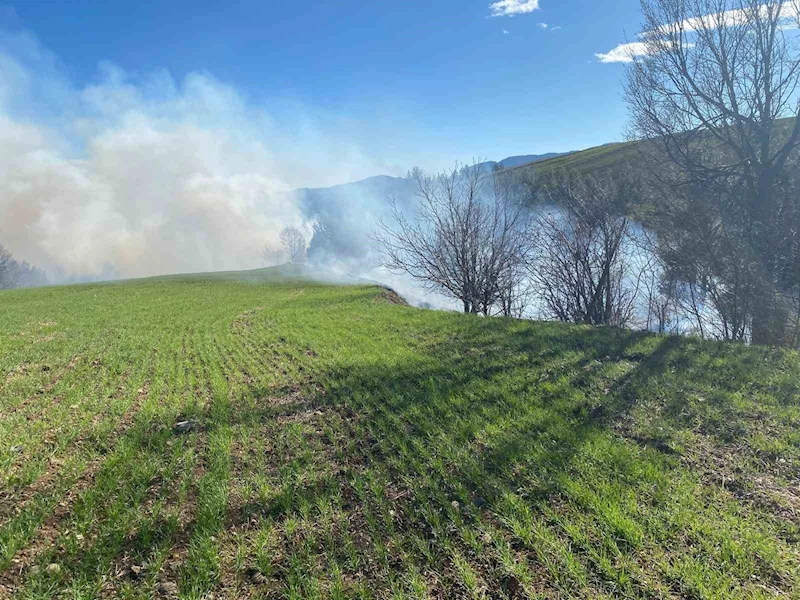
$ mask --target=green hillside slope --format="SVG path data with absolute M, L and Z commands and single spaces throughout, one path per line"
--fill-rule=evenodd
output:
M 795 353 L 604 329 L 475 317 L 395 305 L 379 287 L 315 285 L 266 271 L 12 291 L 0 295 L 0 597 L 41 598 L 249 598 L 735 598 L 796 597 L 800 592 L 800 399 L 800 356 Z
M 516 166 L 506 171 L 519 173 L 534 172 L 538 175 L 543 175 L 561 170 L 574 170 L 580 173 L 589 174 L 596 174 L 629 166 L 635 167 L 641 164 L 641 155 L 637 147 L 637 142 L 619 142 L 602 145 L 540 161 Z M 795 121 L 793 117 L 776 120 L 774 130 L 776 138 L 786 137 L 790 132 Z
M 586 174 L 592 174 L 622 167 L 627 164 L 635 163 L 640 158 L 634 143 L 629 142 L 608 144 L 564 155 L 530 164 L 521 165 L 508 170 L 512 172 L 523 173 L 533 170 L 538 176 L 561 170 L 574 170 Z

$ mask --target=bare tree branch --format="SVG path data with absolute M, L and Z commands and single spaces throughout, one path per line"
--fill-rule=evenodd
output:
M 417 202 L 413 216 L 404 215 L 393 200 L 390 224 L 382 220 L 374 237 L 382 251 L 383 265 L 391 271 L 408 274 L 430 289 L 460 301 L 464 311 L 488 315 L 496 313 L 512 316 L 524 312 L 523 264 L 529 250 L 528 227 L 531 213 L 520 201 L 512 181 L 498 173 L 488 172 L 482 163 L 476 161 L 470 166 L 457 165 L 451 170 L 433 176 L 414 168 L 410 175 L 417 183 Z

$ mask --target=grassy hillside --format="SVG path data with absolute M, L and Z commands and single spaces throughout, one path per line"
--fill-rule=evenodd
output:
M 2 292 L 0 305 L 0 597 L 369 598 L 732 598 L 797 597 L 800 592 L 800 389 L 800 357 L 794 353 L 603 329 L 482 318 L 396 306 L 379 287 L 324 287 L 268 271 L 153 279 L 123 283 Z
M 593 174 L 622 167 L 640 160 L 638 152 L 634 144 L 627 142 L 613 143 L 583 150 L 532 163 L 522 165 L 511 168 L 511 172 L 523 172 L 533 170 L 538 176 L 561 170 L 574 170 L 586 174 Z
M 636 166 L 641 163 L 641 155 L 634 142 L 617 142 L 603 145 L 579 151 L 561 155 L 544 160 L 524 164 L 509 168 L 510 172 L 520 172 L 533 171 L 538 175 L 543 175 L 561 170 L 573 170 L 585 174 L 595 174 L 620 169 L 626 166 Z M 796 120 L 792 117 L 776 120 L 774 129 L 776 136 L 788 136 Z

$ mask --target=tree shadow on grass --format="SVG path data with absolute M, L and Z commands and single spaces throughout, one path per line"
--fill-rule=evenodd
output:
M 331 382 L 327 396 L 319 401 L 352 406 L 361 416 L 360 427 L 379 443 L 369 452 L 381 454 L 375 460 L 402 455 L 409 447 L 429 450 L 429 461 L 450 460 L 449 470 L 437 477 L 436 485 L 452 486 L 454 490 L 470 489 L 474 495 L 486 497 L 514 487 L 513 465 L 536 451 L 537 458 L 529 462 L 540 464 L 554 475 L 569 468 L 573 455 L 600 430 L 621 417 L 635 400 L 635 394 L 611 395 L 603 401 L 602 412 L 581 410 L 598 378 L 584 371 L 591 362 L 618 362 L 624 358 L 637 360 L 641 378 L 661 371 L 681 343 L 671 338 L 659 338 L 655 351 L 642 355 L 631 350 L 648 335 L 615 330 L 542 324 L 522 327 L 516 321 L 474 320 L 458 334 L 428 346 L 408 365 L 386 364 L 374 361 L 367 365 L 350 365 L 324 377 Z M 463 473 L 453 461 L 461 445 L 470 459 Z
M 688 402 L 689 395 L 713 387 L 715 411 L 732 417 L 722 441 L 735 431 L 739 387 L 770 368 L 739 347 L 615 330 L 540 324 L 530 325 L 474 319 L 453 335 L 423 346 L 405 362 L 375 360 L 337 365 L 321 377 L 327 381 L 328 394 L 317 401 L 351 407 L 360 417 L 354 435 L 375 441 L 360 448 L 392 479 L 411 487 L 417 528 L 430 527 L 430 508 L 450 514 L 449 501 L 461 503 L 472 516 L 498 513 L 507 494 L 522 494 L 530 506 L 571 504 L 570 510 L 583 510 L 589 520 L 612 536 L 612 547 L 636 546 L 643 516 L 625 515 L 625 494 L 652 493 L 655 515 L 660 515 L 657 503 L 670 496 L 671 483 L 687 476 L 669 431 L 713 426 L 713 422 Z M 665 429 L 652 427 L 643 434 L 620 425 L 640 418 L 650 409 Z M 724 570 L 731 566 L 722 558 L 712 568 Z M 712 367 L 722 362 L 730 372 L 716 373 Z

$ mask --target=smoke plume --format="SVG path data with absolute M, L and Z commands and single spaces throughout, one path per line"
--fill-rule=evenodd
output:
M 17 257 L 45 269 L 53 280 L 132 277 L 172 273 L 255 268 L 263 265 L 264 246 L 278 247 L 279 230 L 288 225 L 309 227 L 315 213 L 290 191 L 298 187 L 339 183 L 388 170 L 386 165 L 362 152 L 335 120 L 315 120 L 314 115 L 253 105 L 238 91 L 207 73 L 190 73 L 177 82 L 167 71 L 137 76 L 104 62 L 90 85 L 76 86 L 64 75 L 57 59 L 25 32 L 0 34 L 0 241 Z

